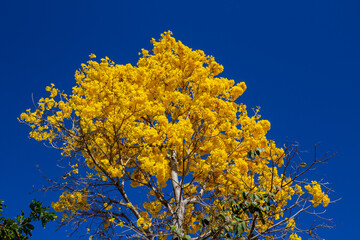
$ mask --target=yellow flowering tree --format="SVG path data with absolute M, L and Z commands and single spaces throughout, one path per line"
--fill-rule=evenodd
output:
M 195 51 L 174 39 L 170 31 L 161 35 L 160 41 L 152 40 L 153 48 L 151 52 L 143 49 L 137 66 L 116 64 L 106 57 L 99 62 L 94 60 L 97 56 L 90 54 L 90 60 L 75 73 L 76 84 L 69 95 L 59 90 L 52 84 L 46 88 L 50 95 L 38 101 L 35 111 L 30 109 L 20 115 L 20 121 L 31 126 L 30 138 L 48 143 L 52 148 L 59 149 L 66 162 L 67 171 L 61 179 L 51 181 L 56 189 L 62 190 L 62 194 L 52 207 L 58 212 L 62 212 L 62 223 L 74 226 L 84 224 L 92 237 L 117 239 L 123 237 L 138 239 L 228 239 L 232 238 L 253 239 L 274 239 L 281 238 L 300 239 L 301 234 L 313 232 L 320 224 L 304 228 L 296 224 L 298 217 L 320 204 L 326 207 L 330 201 L 323 184 L 314 181 L 309 182 L 300 177 L 313 166 L 326 160 L 315 158 L 307 167 L 293 158 L 298 151 L 295 145 L 281 148 L 265 137 L 270 128 L 269 121 L 261 119 L 258 108 L 250 117 L 245 105 L 237 101 L 246 89 L 244 81 L 240 83 L 218 76 L 224 69 L 212 57 L 199 50 Z

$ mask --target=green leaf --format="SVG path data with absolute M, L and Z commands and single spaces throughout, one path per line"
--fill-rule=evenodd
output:
M 34 230 L 34 226 L 31 224 L 27 224 L 26 227 L 31 230 Z
M 182 238 L 185 240 L 191 240 L 192 239 L 191 236 L 187 235 L 186 235 Z
M 256 151 L 250 151 L 252 150 L 248 151 L 248 157 L 252 159 L 254 159 L 255 158 L 257 154 L 256 155 Z
M 176 230 L 176 234 L 177 232 L 180 236 L 183 232 L 183 229 L 181 228 L 176 228 L 175 232 Z
M 207 224 L 208 226 L 210 222 L 210 218 L 208 216 L 206 217 L 205 218 L 201 220 L 202 225 L 205 227 Z
M 265 224 L 265 221 L 263 215 L 261 211 L 257 211 L 258 215 L 259 216 L 262 223 L 263 224 Z
M 21 226 L 22 222 L 23 224 L 24 214 L 22 210 L 22 214 L 17 216 L 16 219 Z
M 308 165 L 304 162 L 301 162 L 300 165 L 300 167 L 306 167 Z
M 234 233 L 237 235 L 241 235 L 243 233 L 243 229 L 241 225 L 242 224 L 235 224 L 234 227 Z
M 244 220 L 241 224 L 243 230 L 244 232 L 247 228 L 246 223 Z
M 225 222 L 226 220 L 225 216 L 223 214 L 219 214 L 219 218 L 221 218 L 221 220 Z

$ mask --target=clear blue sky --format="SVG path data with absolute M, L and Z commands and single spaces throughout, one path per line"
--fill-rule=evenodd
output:
M 357 203 L 359 196 L 359 176 L 360 158 L 356 152 L 360 147 L 359 141 L 360 93 L 360 1 L 211 1 L 168 1 L 63 1 L 20 1 L 1 0 L 0 5 L 0 52 L 1 92 L 0 96 L 2 133 L 1 137 L 0 198 L 7 202 L 6 215 L 13 216 L 28 207 L 28 203 L 34 198 L 49 204 L 56 199 L 56 193 L 30 193 L 33 187 L 38 188 L 46 183 L 36 168 L 36 163 L 48 176 L 58 176 L 62 173 L 56 168 L 60 155 L 54 150 L 48 149 L 41 144 L 28 139 L 28 127 L 17 122 L 17 118 L 21 112 L 32 106 L 31 93 L 37 99 L 44 95 L 44 87 L 50 83 L 69 92 L 74 84 L 74 73 L 87 58 L 90 53 L 94 53 L 99 57 L 108 57 L 119 64 L 136 63 L 141 48 L 150 49 L 150 38 L 159 39 L 161 32 L 172 30 L 175 38 L 194 49 L 200 49 L 211 55 L 225 67 L 224 77 L 246 82 L 248 89 L 241 100 L 250 107 L 261 106 L 263 118 L 270 120 L 272 127 L 269 137 L 283 144 L 287 137 L 300 143 L 304 150 L 311 150 L 303 156 L 309 159 L 313 156 L 311 151 L 314 144 L 321 141 L 320 152 L 339 152 L 328 164 L 318 168 L 312 178 L 319 179 L 325 177 L 336 192 L 329 196 L 333 199 L 342 198 L 339 202 L 329 207 L 327 216 L 332 217 L 337 225 L 334 230 L 324 231 L 322 235 L 325 239 L 353 239 L 358 237 L 358 217 L 360 213 Z M 50 239 L 55 240 L 66 239 L 65 229 L 60 229 L 55 234 L 56 224 L 52 224 L 45 230 L 35 230 L 33 240 Z

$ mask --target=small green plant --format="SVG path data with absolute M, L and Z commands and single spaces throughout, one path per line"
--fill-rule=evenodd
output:
M 45 228 L 47 223 L 55 220 L 55 212 L 49 212 L 49 207 L 44 207 L 40 201 L 34 200 L 29 204 L 31 211 L 29 217 L 25 217 L 24 211 L 21 211 L 21 214 L 15 217 L 15 219 L 8 218 L 2 217 L 2 212 L 6 205 L 4 205 L 4 201 L 0 199 L 0 239 L 5 240 L 25 240 L 32 236 L 32 231 L 34 230 L 34 226 L 31 223 L 35 221 L 41 221 L 42 227 Z

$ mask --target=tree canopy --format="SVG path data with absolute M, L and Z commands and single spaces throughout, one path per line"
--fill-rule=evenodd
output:
M 61 151 L 68 171 L 61 179 L 52 181 L 52 187 L 62 191 L 60 199 L 52 205 L 57 212 L 63 212 L 61 223 L 76 226 L 82 224 L 88 228 L 89 236 L 108 239 L 126 238 L 133 239 L 232 239 L 301 239 L 301 234 L 314 234 L 317 227 L 326 226 L 320 223 L 302 228 L 296 224 L 298 218 L 318 205 L 327 206 L 330 200 L 322 183 L 304 179 L 303 174 L 317 164 L 327 160 L 316 158 L 309 162 L 300 162 L 294 158 L 298 152 L 297 145 L 279 147 L 265 136 L 270 129 L 270 122 L 261 118 L 258 108 L 249 114 L 246 105 L 240 102 L 239 98 L 247 88 L 244 82 L 237 83 L 219 75 L 224 68 L 201 50 L 193 50 L 173 38 L 170 31 L 161 35 L 160 41 L 152 39 L 153 51 L 142 50 L 136 66 L 116 64 L 106 57 L 97 62 L 94 54 L 90 54 L 90 60 L 75 73 L 76 84 L 69 95 L 52 84 L 46 88 L 50 95 L 38 101 L 35 111 L 30 109 L 20 115 L 20 121 L 31 126 L 31 137 Z M 317 218 L 319 213 L 314 212 L 310 215 Z

